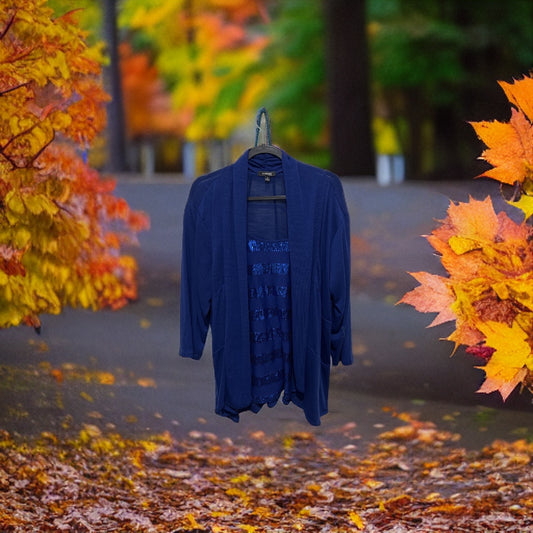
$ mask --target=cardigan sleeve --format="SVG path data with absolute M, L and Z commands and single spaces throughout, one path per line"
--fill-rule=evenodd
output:
M 184 214 L 183 224 L 180 311 L 180 356 L 197 359 L 201 357 L 204 348 L 211 315 L 211 258 L 210 233 L 193 204 L 191 195 L 187 203 Z
M 332 308 L 331 343 L 331 352 L 332 364 L 336 365 L 340 362 L 345 365 L 349 365 L 353 363 L 351 332 L 350 287 L 351 272 L 350 267 L 350 229 L 348 213 L 342 191 L 337 209 L 338 226 L 330 246 L 330 270 L 329 283 Z

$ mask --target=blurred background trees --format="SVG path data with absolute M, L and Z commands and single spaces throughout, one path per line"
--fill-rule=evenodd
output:
M 192 158 L 195 174 L 228 163 L 253 142 L 255 112 L 261 105 L 268 107 L 272 121 L 273 141 L 300 159 L 331 168 L 343 175 L 368 175 L 374 171 L 374 153 L 405 156 L 407 179 L 468 179 L 482 171 L 476 158 L 481 146 L 466 123 L 488 116 L 505 119 L 509 111 L 494 81 L 515 79 L 530 71 L 533 64 L 533 3 L 529 0 L 508 0 L 503 6 L 499 0 L 330 0 L 106 0 L 105 5 L 116 3 L 120 65 L 108 65 L 120 74 L 122 98 L 118 92 L 114 98 L 124 111 L 127 158 L 125 164 L 129 170 L 181 171 Z M 78 0 L 81 22 L 95 40 L 104 39 L 102 11 L 104 0 Z M 58 14 L 73 8 L 72 0 L 48 0 Z M 91 156 L 102 164 L 109 155 L 94 152 Z M 112 46 L 107 47 L 108 58 L 113 58 Z M 101 145 L 114 146 L 110 139 Z

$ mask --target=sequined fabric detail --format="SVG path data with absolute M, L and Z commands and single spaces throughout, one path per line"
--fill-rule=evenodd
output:
M 275 328 L 271 328 L 266 331 L 262 332 L 258 332 L 254 331 L 251 332 L 251 342 L 258 344 L 276 340 L 278 338 L 287 342 L 290 338 L 290 333 L 285 331 L 280 327 Z
M 249 287 L 249 299 L 261 299 L 268 296 L 278 296 L 284 298 L 288 297 L 289 290 L 288 286 L 279 286 L 271 285 L 267 286 Z
M 269 274 L 287 274 L 289 270 L 289 263 L 256 263 L 248 266 L 248 274 L 258 275 Z
M 250 239 L 248 242 L 248 248 L 250 252 L 289 252 L 289 245 L 288 240 L 276 241 L 264 241 L 260 240 Z
M 264 354 L 258 353 L 252 354 L 252 362 L 254 365 L 267 364 L 272 362 L 276 359 L 284 357 L 284 353 L 282 349 L 277 349 Z
M 283 320 L 287 320 L 290 319 L 290 314 L 289 309 L 269 308 L 258 307 L 254 309 L 250 309 L 250 320 L 253 321 L 269 319 L 277 317 Z
M 270 384 L 276 382 L 282 382 L 284 377 L 284 373 L 283 368 L 273 373 L 262 377 L 253 376 L 252 380 L 252 384 L 258 386 Z
M 252 366 L 252 410 L 256 412 L 265 404 L 272 406 L 276 404 L 283 390 L 287 388 L 289 374 L 291 350 L 290 274 L 290 265 L 289 244 L 287 240 L 272 241 L 248 239 L 248 282 L 250 341 L 250 359 Z

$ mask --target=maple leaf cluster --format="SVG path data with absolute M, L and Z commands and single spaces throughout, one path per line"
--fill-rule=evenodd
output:
M 460 531 L 477 532 L 526 531 L 531 528 L 532 488 L 531 460 L 533 447 L 524 440 L 511 443 L 497 442 L 481 450 L 469 452 L 456 446 L 458 436 L 437 429 L 432 424 L 416 421 L 405 414 L 399 416 L 408 423 L 383 434 L 364 451 L 351 443 L 339 449 L 330 447 L 306 432 L 270 437 L 259 431 L 238 444 L 209 433 L 191 431 L 188 437 L 177 441 L 167 433 L 142 440 L 126 439 L 117 434 L 105 433 L 95 425 L 85 425 L 75 437 L 65 440 L 45 431 L 36 442 L 19 443 L 6 432 L 0 432 L 0 528 L 4 531 L 76 531 L 107 532 L 112 531 L 225 533 L 244 531 L 249 533 L 299 531 L 323 533 L 406 531 Z
M 85 150 L 106 125 L 105 104 L 108 99 L 101 82 L 101 56 L 85 44 L 83 32 L 77 27 L 72 12 L 54 19 L 52 10 L 39 0 L 6 0 L 0 17 L 0 328 L 26 323 L 38 328 L 40 313 L 59 313 L 65 304 L 96 309 L 106 306 L 117 308 L 136 297 L 135 260 L 120 254 L 120 244 L 135 241 L 136 232 L 147 227 L 149 220 L 141 213 L 132 211 L 125 201 L 113 195 L 114 182 L 102 180 L 97 172 L 84 163 L 79 151 Z
M 521 223 L 514 222 L 505 212 L 495 213 L 490 196 L 481 201 L 470 198 L 467 203 L 450 204 L 446 219 L 427 238 L 440 257 L 449 277 L 420 272 L 411 274 L 420 284 L 399 301 L 414 306 L 418 311 L 438 313 L 431 326 L 454 320 L 456 329 L 447 339 L 458 345 L 466 345 L 468 352 L 483 359 L 486 378 L 478 392 L 489 393 L 498 390 L 504 401 L 519 384 L 533 390 L 533 227 L 526 222 L 533 212 L 533 113 L 533 78 L 526 77 L 512 84 L 500 83 L 513 107 L 510 122 L 481 122 L 473 124 L 475 131 L 488 147 L 481 157 L 494 166 L 483 175 L 514 187 L 514 196 L 507 202 L 521 210 L 525 216 Z

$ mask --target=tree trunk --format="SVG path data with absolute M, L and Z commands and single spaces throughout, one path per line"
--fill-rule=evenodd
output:
M 108 106 L 108 124 L 107 128 L 108 144 L 108 156 L 107 167 L 109 171 L 114 172 L 126 171 L 126 151 L 124 117 L 120 70 L 119 63 L 117 27 L 116 16 L 116 0 L 104 0 L 103 4 L 104 10 L 103 14 L 105 39 L 107 43 L 110 62 L 109 66 L 105 69 L 107 89 L 111 96 L 111 100 Z
M 375 161 L 371 127 L 371 110 L 369 84 L 369 63 L 366 31 L 365 0 L 323 0 L 327 25 L 327 54 L 331 140 L 332 170 L 340 175 L 374 175 Z

